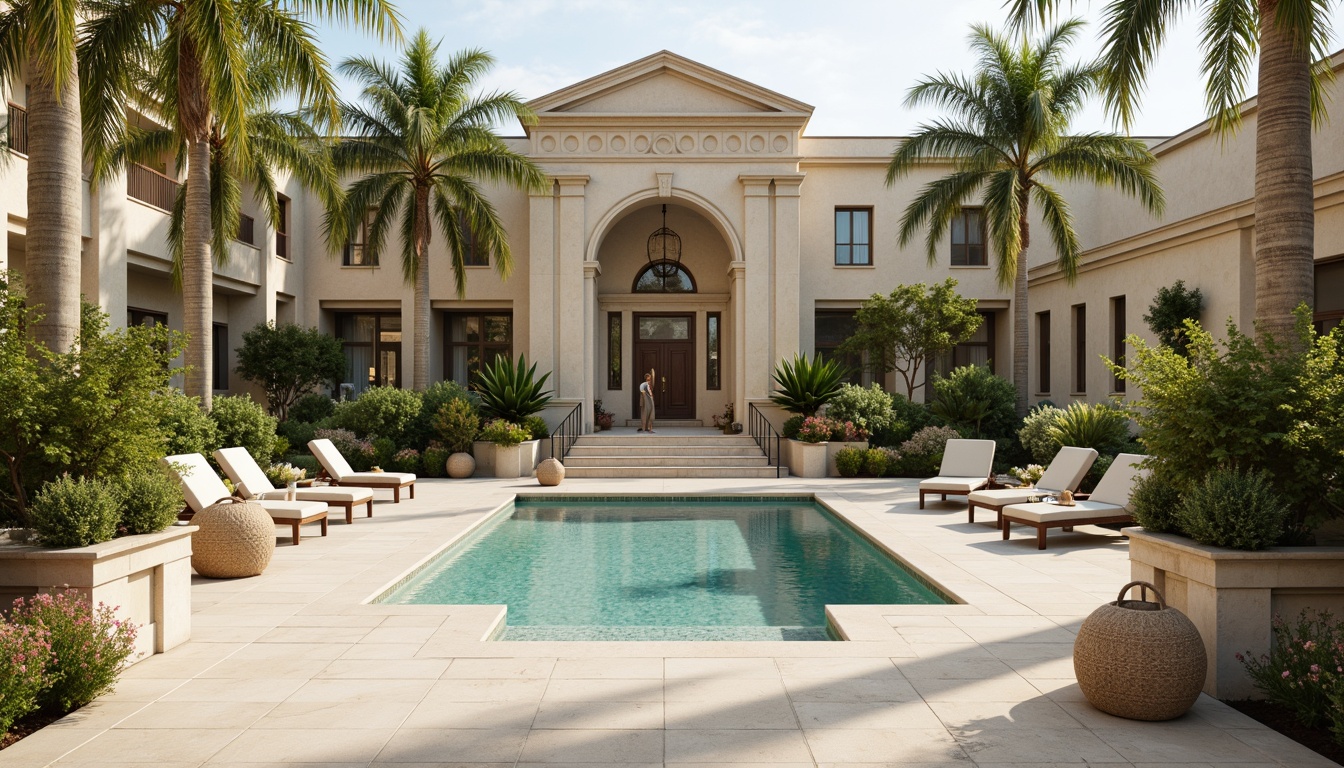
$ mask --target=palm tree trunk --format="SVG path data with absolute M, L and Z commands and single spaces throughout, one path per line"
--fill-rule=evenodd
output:
M 1030 233 L 1027 213 L 1026 194 L 1021 201 L 1021 214 L 1019 223 L 1022 246 L 1017 258 L 1013 305 L 1013 381 L 1016 393 L 1015 406 L 1018 417 L 1026 417 L 1028 410 L 1029 380 L 1029 332 L 1028 325 L 1029 315 L 1028 292 L 1028 250 L 1030 239 Z
M 429 339 L 431 319 L 428 250 L 430 239 L 429 188 L 417 188 L 415 200 L 416 210 L 416 227 L 414 248 L 417 258 L 414 292 L 414 316 L 413 389 L 423 391 L 429 386 Z
M 65 353 L 73 347 L 79 334 L 82 216 L 82 163 L 79 82 L 74 73 L 76 62 L 74 56 L 61 64 L 71 73 L 58 97 L 51 80 L 33 56 L 27 64 L 30 73 L 28 109 L 29 135 L 26 288 L 29 300 L 43 316 L 31 329 L 31 338 L 54 352 Z M 30 41 L 30 47 L 43 44 L 39 41 Z
M 1310 307 L 1314 302 L 1314 200 L 1309 76 L 1310 52 L 1298 48 L 1290 34 L 1276 28 L 1273 20 L 1279 0 L 1260 0 L 1261 25 L 1256 146 L 1255 204 L 1256 321 L 1258 329 L 1282 341 L 1289 341 L 1294 323 L 1293 310 L 1304 301 Z
M 212 366 L 213 270 L 211 256 L 211 201 L 210 186 L 209 101 L 202 82 L 194 47 L 184 38 L 180 55 L 179 94 L 179 116 L 186 134 L 188 163 L 185 197 L 182 278 L 184 330 L 189 336 L 185 354 L 185 394 L 200 398 L 201 407 L 208 412 L 212 405 Z

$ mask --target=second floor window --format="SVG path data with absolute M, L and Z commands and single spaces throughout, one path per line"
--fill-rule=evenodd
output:
M 834 256 L 836 265 L 872 265 L 872 208 L 836 208 L 835 213 L 835 252 Z
M 465 266 L 489 266 L 489 254 L 479 244 L 474 233 L 468 225 L 464 214 L 459 213 L 458 218 L 459 227 L 462 236 L 462 240 L 466 246 L 462 261 Z
M 283 195 L 277 195 L 277 205 L 279 213 L 278 222 L 276 230 L 276 255 L 285 259 L 290 259 L 290 249 L 289 236 L 290 226 L 291 200 Z
M 987 256 L 985 244 L 985 224 L 981 208 L 965 208 L 951 221 L 951 266 L 987 266 Z
M 369 231 L 374 213 L 374 209 L 370 209 L 351 235 L 343 250 L 342 266 L 378 266 L 377 256 L 367 248 Z

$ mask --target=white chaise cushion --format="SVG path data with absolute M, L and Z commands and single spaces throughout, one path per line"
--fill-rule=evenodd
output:
M 1093 502 L 1100 502 L 1112 504 L 1128 509 L 1134 485 L 1139 478 L 1147 474 L 1147 470 L 1143 469 L 1137 465 L 1147 457 L 1142 455 L 1132 454 L 1118 454 L 1088 499 Z
M 988 483 L 988 476 L 970 477 L 941 476 L 921 481 L 918 488 L 923 491 L 940 492 L 952 492 L 964 494 L 980 488 Z
M 993 440 L 952 439 L 947 442 L 944 452 L 942 463 L 938 474 L 940 478 L 963 478 L 972 477 L 987 478 L 991 474 L 996 445 Z
M 193 513 L 197 513 L 223 499 L 231 498 L 232 494 L 208 464 L 204 456 L 198 453 L 167 456 L 162 461 L 178 479 L 188 506 Z
M 1075 491 L 1092 466 L 1098 456 L 1098 452 L 1093 448 L 1063 447 L 1051 461 L 1036 485 L 1039 490 L 1055 493 L 1064 490 Z
M 273 485 L 248 451 L 243 447 L 220 448 L 214 452 L 216 460 L 244 499 L 250 499 L 275 490 Z
M 344 476 L 353 474 L 353 469 L 335 447 L 329 439 L 323 438 L 309 441 L 308 447 L 327 473 L 335 480 L 339 482 Z
M 350 472 L 340 477 L 338 482 L 374 485 L 400 486 L 415 482 L 417 476 L 412 473 L 384 472 Z
M 287 520 L 300 519 L 327 511 L 327 503 L 319 501 L 296 501 L 292 502 L 286 501 L 258 500 L 256 503 L 263 507 L 274 520 L 282 521 Z
M 359 504 L 367 502 L 373 498 L 374 491 L 368 488 L 334 487 L 326 487 L 306 488 L 300 487 L 295 494 L 298 501 L 318 501 L 330 504 Z M 264 500 L 283 500 L 287 494 L 286 489 L 275 489 L 259 494 L 257 498 Z
M 979 505 L 1001 506 L 1012 504 L 1019 504 L 1028 503 L 1030 497 L 1042 495 L 1043 491 L 1033 488 L 1012 488 L 1010 489 L 978 490 L 969 494 L 968 501 Z
M 1063 506 L 1053 503 L 1042 502 L 1023 504 L 1016 504 L 1005 507 L 1002 511 L 1003 516 L 1026 521 L 1045 523 L 1064 520 L 1076 520 L 1084 522 L 1089 519 L 1103 519 L 1127 514 L 1126 508 L 1113 504 L 1090 501 L 1076 501 L 1074 506 Z

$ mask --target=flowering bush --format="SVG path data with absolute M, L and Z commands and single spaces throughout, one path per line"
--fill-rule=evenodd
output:
M 486 424 L 481 433 L 481 439 L 495 444 L 499 446 L 511 446 L 518 445 L 529 439 L 530 435 L 525 428 L 518 424 L 501 419 L 495 419 Z
M 830 439 L 833 430 L 830 420 L 814 416 L 805 418 L 798 431 L 797 440 L 808 443 L 817 443 L 824 442 Z
M 950 427 L 929 426 L 920 430 L 900 446 L 899 458 L 893 471 L 896 476 L 915 477 L 927 477 L 937 473 L 948 440 L 960 438 L 958 431 Z
M 290 482 L 296 482 L 306 478 L 306 470 L 294 466 L 288 463 L 277 463 L 268 468 L 265 473 L 269 481 L 274 485 L 285 485 Z
M 314 434 L 315 439 L 329 439 L 337 451 L 343 455 L 354 471 L 367 471 L 375 461 L 376 452 L 371 441 L 358 439 L 352 431 L 345 429 L 317 429 Z
M 1238 653 L 1235 658 L 1244 664 L 1255 685 L 1270 700 L 1291 710 L 1302 724 L 1313 728 L 1330 721 L 1337 741 L 1344 741 L 1344 692 L 1340 684 L 1344 679 L 1344 626 L 1334 621 L 1332 613 L 1303 611 L 1299 616 L 1295 627 L 1290 628 L 1282 618 L 1276 616 L 1273 623 L 1273 645 L 1269 654 L 1255 658 Z
M 46 685 L 46 671 L 51 655 L 51 648 L 48 631 L 40 627 L 10 624 L 0 621 L 0 738 L 6 733 L 13 722 L 37 708 L 40 695 Z
M 805 419 L 799 415 L 794 415 L 788 419 L 782 424 L 780 432 L 782 437 L 786 439 L 798 439 L 798 434 Z
M 412 448 L 408 448 L 395 453 L 392 458 L 390 464 L 392 471 L 399 472 L 415 473 L 421 471 L 421 457 L 420 452 Z
M 867 441 L 869 435 L 867 431 L 850 421 L 840 421 L 836 419 L 828 419 L 831 426 L 831 434 L 829 439 L 834 441 L 855 442 Z
M 431 441 L 422 455 L 422 461 L 421 474 L 430 477 L 446 477 L 446 465 L 448 458 L 454 453 L 436 441 Z
M 1025 487 L 1034 486 L 1040 479 L 1044 473 L 1045 468 L 1038 464 L 1028 464 L 1025 468 L 1014 467 L 1009 470 L 1008 474 L 1015 478 Z
M 73 589 L 54 594 L 43 594 L 27 599 L 20 598 L 14 602 L 11 620 L 15 625 L 30 627 L 48 633 L 51 654 L 46 688 L 39 696 L 39 706 L 66 712 L 73 711 L 112 689 L 124 664 L 133 652 L 137 629 L 134 625 L 116 618 L 115 609 L 100 603 L 94 608 L 83 595 Z

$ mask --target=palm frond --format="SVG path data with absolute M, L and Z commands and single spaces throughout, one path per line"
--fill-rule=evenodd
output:
M 1044 27 L 1052 21 L 1057 8 L 1060 4 L 1059 0 L 1005 0 L 1003 6 L 1007 13 L 1008 28 L 1012 31 L 1026 33 L 1039 26 Z M 1072 7 L 1074 2 L 1070 1 L 1068 6 Z
M 1332 29 L 1330 22 L 1333 3 L 1328 0 L 1281 0 L 1276 6 L 1274 22 L 1277 28 L 1289 30 L 1296 47 L 1311 63 L 1309 71 L 1310 99 L 1313 123 L 1318 128 L 1324 125 L 1326 120 L 1326 100 L 1324 86 L 1335 79 L 1334 69 L 1329 65 L 1331 52 L 1334 46 Z
M 1082 250 L 1079 236 L 1073 224 L 1073 219 L 1066 200 L 1053 188 L 1038 181 L 1033 184 L 1031 191 L 1033 200 L 1040 206 L 1042 219 L 1055 246 L 1057 255 L 1056 263 L 1071 285 L 1076 279 Z
M 34 65 L 41 71 L 25 73 L 30 80 L 44 80 L 49 84 L 56 99 L 61 101 L 69 88 L 78 84 L 78 73 L 75 67 L 78 29 L 79 0 L 23 0 L 28 41 L 27 49 L 30 65 Z
M 907 206 L 902 216 L 899 238 L 900 245 L 904 247 L 914 240 L 919 231 L 927 224 L 926 246 L 929 262 L 933 263 L 937 257 L 937 245 L 946 234 L 952 220 L 960 211 L 965 202 L 984 182 L 987 175 L 986 171 L 961 171 L 935 180 L 922 187 L 918 195 Z
M 1001 287 L 1011 287 L 1016 279 L 1018 260 L 1023 250 L 1022 227 L 1028 195 L 1028 189 L 1018 169 L 1006 168 L 992 174 L 986 179 L 983 200 L 983 211 L 989 233 L 990 243 L 998 257 L 996 276 Z
M 337 23 L 371 30 L 382 39 L 398 42 L 402 39 L 402 16 L 392 3 L 382 0 L 287 0 L 287 8 L 299 16 L 315 15 L 331 19 Z
M 1165 198 L 1154 173 L 1157 160 L 1142 142 L 1131 138 L 1109 134 L 1089 133 L 1065 138 L 1050 153 L 1038 158 L 1032 166 L 1033 172 L 1043 172 L 1064 180 L 1086 179 L 1098 184 L 1119 186 L 1126 194 L 1137 197 L 1152 214 L 1160 215 L 1164 208 Z
M 1255 63 L 1258 46 L 1258 15 L 1253 4 L 1247 0 L 1214 0 L 1207 5 L 1201 32 L 1201 47 L 1204 53 L 1201 69 L 1205 76 L 1206 102 L 1209 113 L 1212 117 L 1214 130 L 1226 137 L 1239 126 L 1241 119 L 1240 103 L 1244 100 L 1251 71 Z
M 1104 101 L 1108 111 L 1127 129 L 1133 124 L 1144 88 L 1146 76 L 1165 38 L 1168 28 L 1182 8 L 1190 4 L 1191 0 L 1110 0 L 1105 10 L 1102 33 L 1105 40 L 1102 62 L 1104 67 Z

